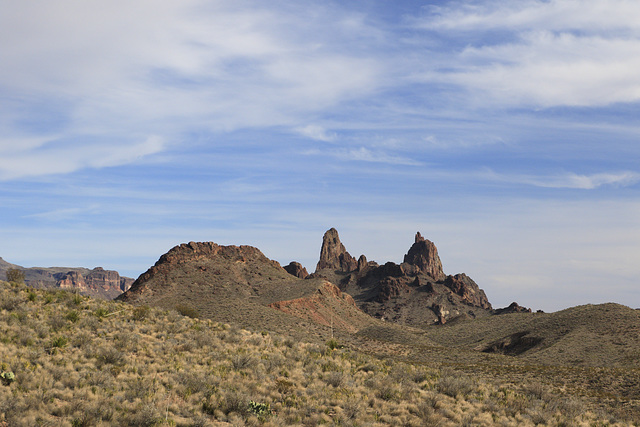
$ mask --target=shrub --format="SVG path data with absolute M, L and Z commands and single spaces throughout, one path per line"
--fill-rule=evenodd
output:
M 8 372 L 4 372 L 0 373 L 0 378 L 2 382 L 4 385 L 8 385 L 15 381 L 15 376 L 13 372 L 9 371 Z
M 24 271 L 14 268 L 10 268 L 12 269 L 7 270 L 6 274 L 7 278 L 8 281 L 15 284 L 19 284 L 24 283 L 25 277 Z
M 150 312 L 150 307 L 145 305 L 141 306 L 137 306 L 133 311 L 133 319 L 136 321 L 141 321 L 147 318 Z
M 250 401 L 248 405 L 248 411 L 253 414 L 262 419 L 269 417 L 272 413 L 269 403 L 261 403 L 253 401 Z
M 176 311 L 182 315 L 187 317 L 194 318 L 198 318 L 200 315 L 199 311 L 195 308 L 191 306 L 182 304 L 176 306 Z
M 463 374 L 450 371 L 443 371 L 439 380 L 438 379 L 437 387 L 440 392 L 449 396 L 454 397 L 460 395 L 464 396 L 468 394 L 473 390 L 474 386 L 473 382 L 470 378 Z
M 72 311 L 69 311 L 65 317 L 66 317 L 66 319 L 74 323 L 76 323 L 80 318 L 80 316 L 78 312 L 74 310 L 70 310 Z

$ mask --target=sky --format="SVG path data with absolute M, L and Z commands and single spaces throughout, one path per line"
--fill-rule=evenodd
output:
M 351 255 L 365 254 L 369 260 L 401 262 L 417 231 L 437 245 L 446 274 L 466 273 L 482 287 L 495 308 L 517 303 L 550 312 L 581 304 L 615 302 L 640 308 L 640 2 L 633 0 L 410 1 L 406 0 L 297 1 L 189 0 L 37 0 L 26 2 L 0 0 L 0 257 L 23 266 L 105 267 L 135 279 L 174 245 L 191 241 L 254 245 L 283 265 L 295 260 L 314 271 L 324 231 L 335 226 Z

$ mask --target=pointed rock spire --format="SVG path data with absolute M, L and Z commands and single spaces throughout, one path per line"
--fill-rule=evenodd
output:
M 415 243 L 413 244 L 404 258 L 404 262 L 418 267 L 420 271 L 429 275 L 438 281 L 446 279 L 446 277 L 443 271 L 442 264 L 438 254 L 436 246 L 431 241 L 423 238 L 419 231 L 417 232 L 415 238 Z
M 338 233 L 335 228 L 331 228 L 324 234 L 319 261 L 316 268 L 316 273 L 323 269 L 330 269 L 342 272 L 350 272 L 357 269 L 358 265 L 357 260 L 348 253 L 345 247 L 340 241 Z

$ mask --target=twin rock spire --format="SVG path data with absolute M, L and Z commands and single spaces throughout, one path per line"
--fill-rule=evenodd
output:
M 324 234 L 319 261 L 316 268 L 316 273 L 325 269 L 329 269 L 346 273 L 360 269 L 367 264 L 366 258 L 362 254 L 358 260 L 351 256 L 339 239 L 338 231 L 334 228 L 331 228 Z M 418 232 L 415 237 L 415 241 L 404 258 L 404 263 L 416 266 L 418 270 L 432 277 L 437 281 L 444 280 L 446 276 L 443 271 L 442 264 L 438 254 L 436 246 L 430 241 L 426 239 Z

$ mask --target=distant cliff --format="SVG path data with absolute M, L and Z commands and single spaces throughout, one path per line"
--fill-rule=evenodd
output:
M 13 268 L 23 271 L 25 275 L 25 283 L 29 286 L 37 288 L 58 288 L 76 291 L 81 294 L 107 299 L 112 299 L 129 289 L 135 279 L 120 276 L 118 272 L 97 267 L 91 270 L 86 268 L 52 267 L 37 267 L 27 268 L 7 262 L 0 257 L 0 280 L 6 279 L 6 271 Z

